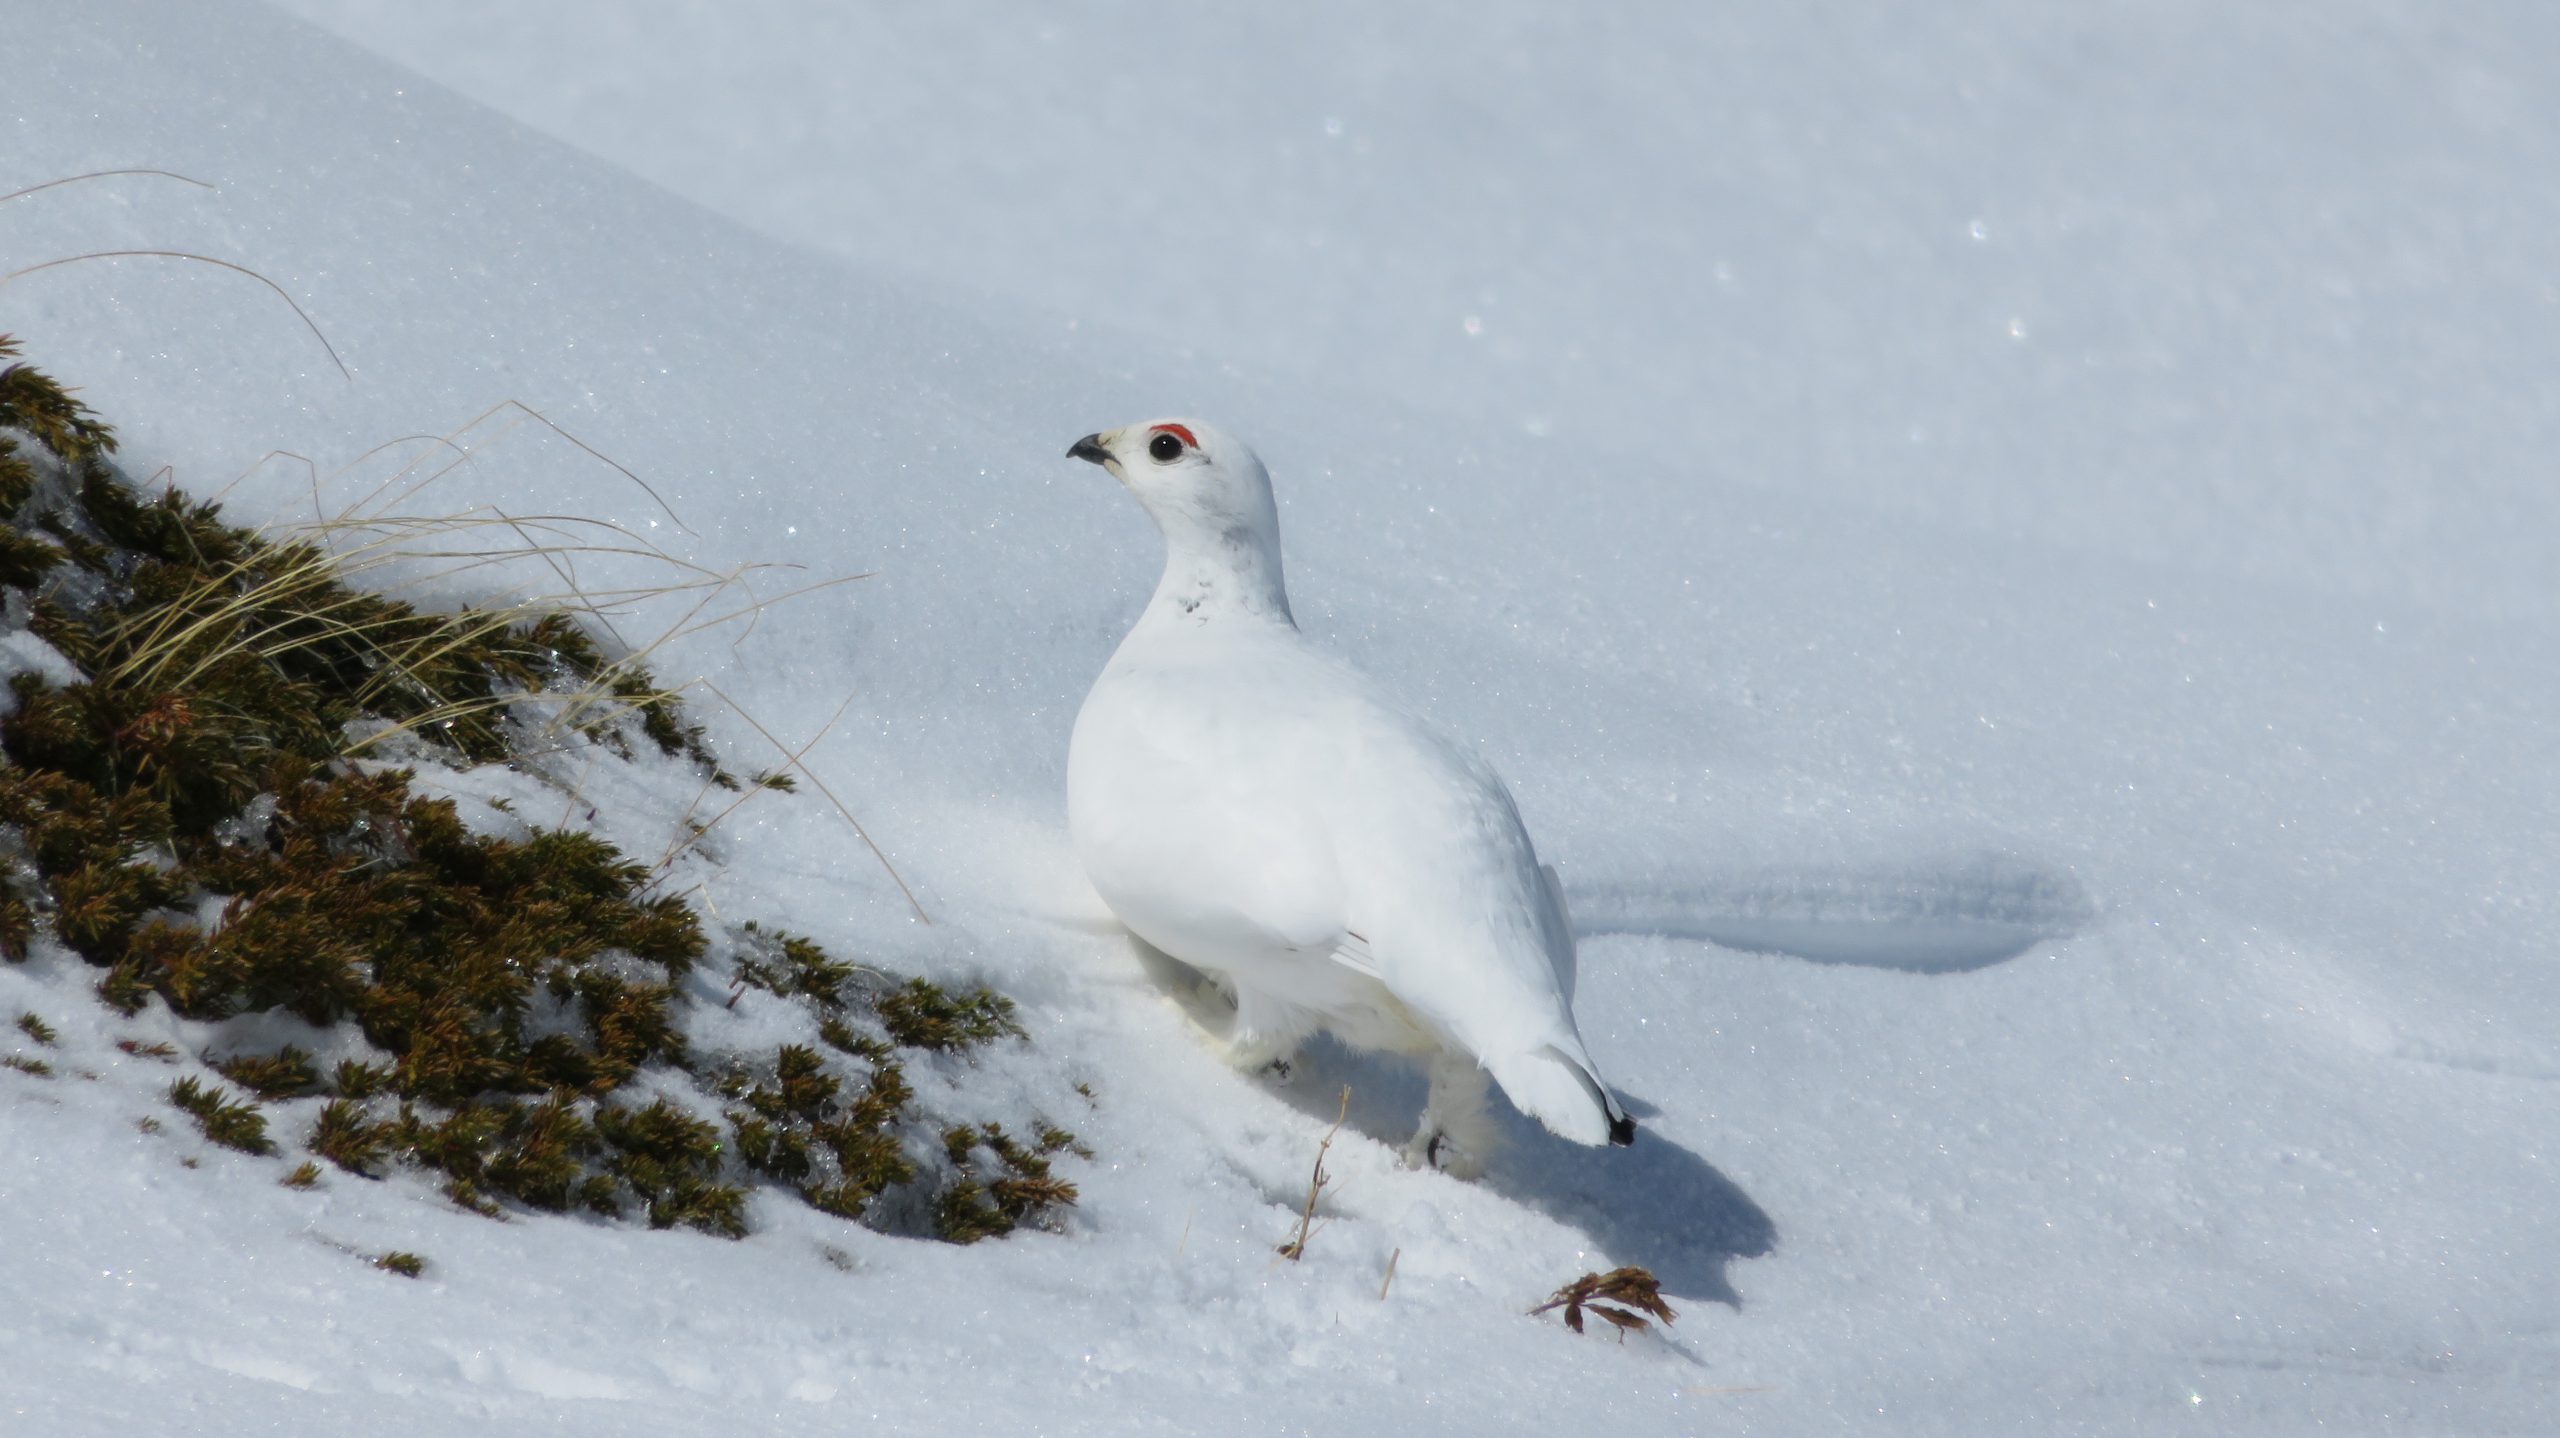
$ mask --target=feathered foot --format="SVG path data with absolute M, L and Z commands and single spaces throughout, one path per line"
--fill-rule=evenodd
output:
M 1444 1050 L 1429 1059 L 1430 1088 L 1417 1134 L 1402 1152 L 1407 1166 L 1434 1168 L 1461 1179 L 1479 1178 L 1500 1140 L 1489 1111 L 1490 1079 L 1471 1056 Z
M 1231 990 L 1235 1011 L 1220 1042 L 1221 1057 L 1240 1072 L 1261 1075 L 1283 1084 L 1295 1077 L 1298 1045 L 1318 1027 L 1314 1015 L 1305 1009 L 1237 985 Z

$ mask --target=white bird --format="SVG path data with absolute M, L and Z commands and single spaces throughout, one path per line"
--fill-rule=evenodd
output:
M 1068 766 L 1068 819 L 1078 858 L 1105 904 L 1138 937 L 1218 981 L 1235 1001 L 1226 1056 L 1245 1071 L 1286 1063 L 1299 1042 L 1323 1028 L 1353 1047 L 1412 1054 L 1427 1061 L 1430 1092 L 1406 1160 L 1468 1177 L 1480 1171 L 1496 1135 L 1486 1108 L 1488 1071 L 1514 1105 L 1562 1137 L 1585 1144 L 1632 1143 L 1635 1123 L 1601 1081 L 1571 1018 L 1576 948 L 1556 871 L 1540 863 L 1505 785 L 1485 762 L 1298 632 L 1285 594 L 1276 509 L 1265 467 L 1243 443 L 1197 420 L 1167 420 L 1085 436 L 1067 454 L 1104 466 L 1140 501 L 1164 537 L 1167 563 L 1151 600 L 1088 694 L 1075 723 Z

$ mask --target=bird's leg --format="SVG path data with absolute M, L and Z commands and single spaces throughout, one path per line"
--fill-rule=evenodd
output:
M 1288 1083 L 1294 1078 L 1296 1067 L 1295 1044 L 1276 1044 L 1262 1037 L 1247 1041 L 1229 1040 L 1224 1043 L 1221 1055 L 1228 1064 L 1243 1073 L 1264 1075 L 1279 1083 Z
M 1297 1045 L 1316 1028 L 1315 1016 L 1302 1007 L 1264 995 L 1238 984 L 1234 991 L 1236 1009 L 1223 1043 L 1225 1061 L 1243 1073 L 1264 1073 L 1285 1084 L 1295 1075 Z
M 1471 1056 L 1445 1049 L 1433 1055 L 1428 1063 L 1430 1086 L 1419 1129 L 1402 1154 L 1408 1166 L 1437 1168 L 1463 1180 L 1480 1176 L 1499 1139 L 1489 1111 L 1490 1084 L 1487 1075 Z

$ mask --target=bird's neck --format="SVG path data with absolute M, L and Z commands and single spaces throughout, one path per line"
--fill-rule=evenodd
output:
M 1167 563 L 1142 622 L 1193 624 L 1230 619 L 1265 620 L 1295 627 L 1286 592 L 1276 527 L 1166 525 L 1164 529 L 1167 546 Z

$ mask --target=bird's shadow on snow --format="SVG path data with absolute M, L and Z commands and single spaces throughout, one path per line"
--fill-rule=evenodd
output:
M 1585 1234 L 1611 1261 L 1649 1268 L 1669 1294 L 1741 1307 L 1726 1270 L 1734 1260 L 1765 1256 L 1777 1243 L 1776 1223 L 1751 1197 L 1701 1156 L 1651 1130 L 1642 1130 L 1631 1148 L 1590 1148 L 1557 1138 L 1497 1097 L 1494 1102 L 1504 1141 L 1480 1181 L 1485 1187 Z M 1396 1149 L 1410 1140 L 1428 1088 L 1419 1064 L 1397 1056 L 1353 1051 L 1326 1036 L 1303 1047 L 1291 1081 L 1276 1090 L 1289 1104 L 1327 1123 L 1341 1110 L 1341 1090 L 1351 1088 L 1347 1126 Z M 1653 1107 L 1630 1102 L 1640 1117 Z
M 1675 1296 L 1741 1306 L 1726 1272 L 1733 1259 L 1764 1256 L 1777 1242 L 1775 1222 L 1748 1195 L 1700 1156 L 1654 1132 L 1641 1132 L 1632 1148 L 1590 1148 L 1556 1138 L 1497 1098 L 1493 1101 L 1504 1142 L 1481 1181 L 1487 1188 L 1582 1232 L 1614 1262 L 1643 1265 Z M 1290 1079 L 1271 1090 L 1294 1107 L 1327 1125 L 1342 1113 L 1347 1127 L 1395 1150 L 1411 1139 L 1428 1087 L 1420 1066 L 1409 1058 L 1356 1051 L 1323 1036 L 1302 1047 Z M 1199 972 L 1131 936 L 1129 940 L 1149 978 L 1206 1029 L 1217 1033 L 1226 1018 L 1223 1001 Z M 1655 1112 L 1653 1106 L 1630 1098 L 1626 1106 L 1641 1119 Z
M 2094 902 L 2071 871 L 2000 852 L 1918 856 L 1864 864 L 1737 872 L 1686 880 L 1574 884 L 1569 897 L 1576 933 L 1583 939 L 1622 935 L 1701 941 L 1744 952 L 1788 955 L 1805 960 L 1931 974 L 1965 973 L 2008 961 L 2080 931 L 2097 913 Z

